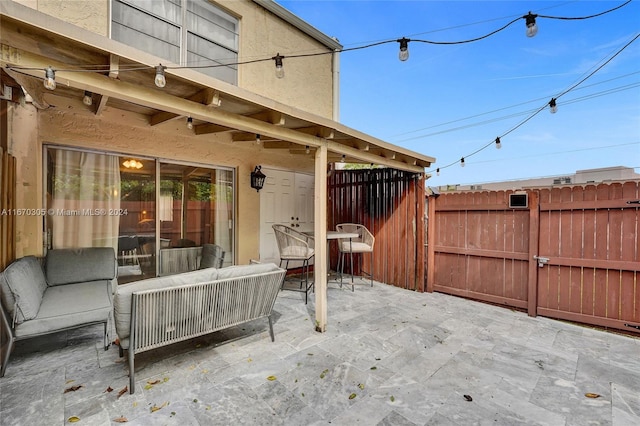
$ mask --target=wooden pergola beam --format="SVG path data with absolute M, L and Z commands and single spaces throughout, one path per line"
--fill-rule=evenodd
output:
M 221 105 L 221 101 L 219 96 L 219 92 L 213 89 L 205 88 L 187 99 L 191 101 L 200 103 L 212 107 L 217 107 Z M 149 122 L 151 126 L 154 126 L 179 117 L 181 115 L 164 111 L 155 114 L 150 118 Z M 204 133 L 197 133 L 202 134 Z

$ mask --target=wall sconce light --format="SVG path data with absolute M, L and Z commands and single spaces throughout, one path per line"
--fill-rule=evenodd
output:
M 257 165 L 254 170 L 251 174 L 250 178 L 251 180 L 251 187 L 257 191 L 258 192 L 263 188 L 266 177 L 261 171 L 261 166 Z

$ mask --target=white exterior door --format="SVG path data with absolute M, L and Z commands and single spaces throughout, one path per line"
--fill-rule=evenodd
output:
M 277 244 L 272 228 L 272 224 L 283 224 L 300 231 L 313 231 L 314 201 L 314 177 L 310 175 L 286 171 L 262 168 L 263 172 L 267 177 L 263 188 L 260 192 L 260 261 L 279 264 L 280 259 Z M 297 266 L 290 262 L 289 267 Z

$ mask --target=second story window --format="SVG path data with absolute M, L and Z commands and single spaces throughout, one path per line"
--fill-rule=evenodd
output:
M 111 35 L 113 39 L 186 67 L 214 66 L 210 68 L 198 68 L 199 71 L 232 84 L 237 84 L 237 67 L 233 63 L 237 62 L 238 40 L 238 20 L 205 0 L 112 0 L 112 22 Z

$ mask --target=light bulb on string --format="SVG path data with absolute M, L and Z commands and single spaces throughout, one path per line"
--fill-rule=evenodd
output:
M 346 157 L 344 153 L 341 158 L 341 163 L 345 163 L 345 159 Z
M 92 92 L 88 91 L 85 91 L 84 93 L 83 100 L 83 104 L 85 104 L 87 106 L 91 106 L 92 104 Z
M 529 37 L 533 37 L 537 34 L 538 30 L 537 24 L 536 23 L 536 19 L 537 15 L 533 14 L 530 11 L 528 14 L 523 17 L 526 21 L 526 36 Z
M 307 146 L 305 146 L 305 153 L 308 154 L 310 153 L 310 148 L 307 144 Z
M 44 87 L 50 90 L 55 90 L 56 86 L 55 77 L 55 72 L 50 65 L 45 71 Z
M 187 124 L 186 122 L 187 127 L 189 130 L 193 129 L 193 121 L 192 117 L 188 117 L 187 120 Z
M 502 147 L 501 141 L 499 137 L 496 137 L 495 141 L 495 145 L 496 149 L 501 149 Z
M 160 88 L 164 88 L 166 84 L 166 82 L 165 71 L 166 67 L 161 65 L 156 66 L 156 74 L 155 79 L 154 81 L 156 86 Z
M 400 43 L 399 58 L 400 61 L 407 61 L 409 57 L 408 44 L 410 40 L 404 37 L 401 39 L 396 40 Z
M 261 138 L 260 134 L 256 134 L 256 144 L 260 145 L 261 143 Z
M 556 103 L 556 99 L 554 98 L 552 98 L 549 103 L 550 111 L 553 115 L 554 114 L 557 112 L 558 108 Z
M 437 176 L 440 176 L 440 168 L 437 168 L 436 172 Z
M 275 61 L 275 74 L 277 78 L 282 79 L 284 76 L 283 62 L 284 56 L 281 56 L 278 52 L 275 56 L 271 58 Z
M 460 161 L 460 163 L 461 167 L 465 167 L 465 160 L 463 156 Z

